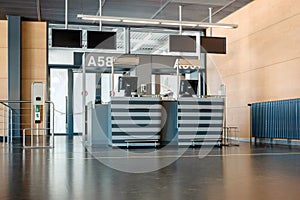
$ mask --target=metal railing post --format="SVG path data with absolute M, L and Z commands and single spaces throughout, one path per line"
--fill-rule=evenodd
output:
M 52 124 L 53 122 L 52 133 L 52 137 L 53 147 L 54 149 L 54 116 L 55 106 L 53 102 L 51 102 L 53 106 L 53 114 L 52 118 L 53 116 Z
M 6 129 L 6 125 L 4 124 L 6 124 L 5 119 L 5 107 L 3 107 L 3 141 L 5 144 L 6 140 L 6 136 L 5 138 L 6 134 L 6 130 L 4 129 Z
M 8 128 L 9 126 L 9 122 L 12 120 L 9 120 L 13 117 L 11 115 L 7 115 L 9 116 L 8 120 L 7 124 L 8 122 L 7 127 L 7 135 L 6 140 L 8 145 L 10 143 L 9 136 L 9 132 Z M 8 112 L 9 114 L 9 109 Z
M 24 128 L 23 130 L 23 147 L 25 147 L 25 141 L 26 139 L 25 134 L 26 130 Z
M 54 116 L 55 106 L 53 102 L 51 101 L 47 101 L 45 102 L 50 104 L 48 105 L 52 105 L 52 114 L 53 112 L 52 117 L 52 134 L 51 132 L 52 138 L 52 146 L 54 149 Z M 51 131 L 51 128 L 50 129 Z
M 10 134 L 10 143 L 12 144 L 13 137 L 13 133 L 11 132 L 13 132 L 12 128 L 13 130 L 12 121 L 13 121 L 12 118 L 12 110 L 13 109 L 9 108 L 10 114 L 10 122 L 9 126 L 10 126 L 9 130 Z

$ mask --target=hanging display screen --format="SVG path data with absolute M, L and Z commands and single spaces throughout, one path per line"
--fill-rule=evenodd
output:
M 169 38 L 169 51 L 172 52 L 196 52 L 196 36 L 182 35 L 170 35 Z
M 106 49 L 116 49 L 116 32 L 111 32 L 93 31 L 87 31 L 87 48 Z
M 209 53 L 222 54 L 226 54 L 226 38 L 224 37 L 207 37 L 201 36 L 200 39 L 201 49 L 201 53 Z
M 52 29 L 52 47 L 60 47 L 77 48 L 81 48 L 82 46 L 82 37 L 81 39 L 82 32 L 81 30 L 77 30 L 59 29 Z

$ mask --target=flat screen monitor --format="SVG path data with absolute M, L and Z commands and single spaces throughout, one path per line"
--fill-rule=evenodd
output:
M 169 38 L 169 51 L 172 52 L 196 52 L 196 36 L 182 35 L 170 35 Z
M 204 53 L 209 53 L 222 54 L 226 54 L 226 38 L 224 37 L 207 37 L 201 36 L 200 40 L 201 48 L 201 52 Z
M 87 31 L 87 48 L 102 49 L 116 49 L 116 32 L 111 32 L 93 31 Z
M 197 95 L 198 84 L 198 80 L 181 80 L 180 85 L 180 87 L 179 94 L 184 97 L 190 97 L 194 95 Z
M 81 30 L 57 29 L 52 29 L 52 47 L 62 47 L 77 48 L 81 48 L 82 46 L 82 37 L 81 39 L 82 32 Z
M 124 76 L 123 77 L 119 77 L 118 84 L 118 90 L 121 91 L 119 90 L 124 90 L 124 95 L 127 96 L 131 96 L 132 91 L 133 92 L 137 92 L 137 85 L 138 77 L 134 77 Z

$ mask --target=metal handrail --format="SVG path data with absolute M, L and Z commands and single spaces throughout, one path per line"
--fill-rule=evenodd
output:
M 30 103 L 33 101 L 29 100 L 1 100 L 0 98 L 0 102 L 11 103 Z
M 7 137 L 7 144 L 11 144 L 12 142 L 12 113 L 14 110 L 12 107 L 6 104 L 2 101 L 0 101 L 0 103 L 4 106 L 8 108 L 9 112 L 9 118 L 10 124 L 9 122 L 9 127 L 8 129 L 4 128 L 3 129 L 3 136 L 6 137 Z M 3 108 L 4 115 L 3 113 L 4 120 L 5 120 L 6 115 L 5 116 L 5 111 Z M 3 125 L 5 128 L 5 121 L 4 122 Z M 7 135 L 5 130 L 7 130 L 10 132 L 7 132 Z
M 6 104 L 9 103 L 32 103 L 32 101 L 30 100 L 1 100 L 0 98 L 0 104 L 1 104 L 9 108 L 10 114 L 10 121 L 9 125 L 10 125 L 9 131 L 10 129 L 10 134 L 7 134 L 8 138 L 7 143 L 12 143 L 12 129 L 13 131 L 12 124 L 12 112 L 15 111 L 13 112 L 18 113 L 10 106 Z M 53 112 L 52 117 L 52 124 L 53 128 L 52 129 L 52 134 L 51 134 L 53 137 L 53 143 L 52 147 L 54 147 L 54 114 L 55 106 L 53 102 L 51 101 L 46 101 L 44 102 L 52 105 Z M 51 130 L 50 128 L 45 129 L 47 130 Z M 42 130 L 41 128 L 38 130 Z M 30 110 L 32 109 L 27 109 Z M 30 129 L 32 129 L 31 127 Z M 23 130 L 24 132 L 24 129 Z M 5 135 L 6 137 L 6 134 Z
M 14 110 L 12 107 L 6 104 L 1 100 L 0 99 L 0 104 L 1 104 L 13 110 Z

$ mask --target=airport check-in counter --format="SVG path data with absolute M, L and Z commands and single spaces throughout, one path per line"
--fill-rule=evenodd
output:
M 99 104 L 91 105 L 88 111 L 88 126 L 87 130 L 88 141 L 89 145 L 104 145 L 124 147 L 135 146 L 164 146 L 169 145 L 173 146 L 202 145 L 211 145 L 220 144 L 222 131 L 223 121 L 224 99 L 217 97 L 202 98 L 188 97 L 183 97 L 176 100 L 163 100 L 158 97 L 112 97 L 110 104 Z
M 140 69 L 136 68 L 134 76 L 129 76 L 128 71 L 126 76 L 119 77 L 118 88 L 120 95 L 112 96 L 108 104 L 97 104 L 91 105 L 88 114 L 87 139 L 90 145 L 106 145 L 123 147 L 136 146 L 167 146 L 211 145 L 220 144 L 223 124 L 224 98 L 218 97 L 200 97 L 195 94 L 204 95 L 204 84 L 200 71 L 203 70 L 201 61 L 197 59 L 176 59 L 174 68 L 163 68 L 159 67 L 149 71 L 149 67 L 145 66 Z M 177 99 L 171 99 L 173 95 L 169 94 L 157 95 L 152 95 L 144 91 L 142 85 L 144 85 L 146 90 L 145 77 L 150 77 L 152 73 L 157 74 L 166 73 L 177 74 L 178 96 L 182 96 Z M 182 74 L 187 73 L 195 72 L 197 67 L 198 73 L 198 80 L 191 80 L 183 79 Z M 114 86 L 114 81 L 112 81 L 111 91 L 115 95 Z M 141 91 L 138 90 L 137 85 L 141 85 Z M 112 77 L 114 77 L 114 70 L 112 70 Z M 144 80 L 138 84 L 138 80 Z M 130 68 L 130 72 L 135 69 Z M 138 65 L 137 61 L 134 65 Z

